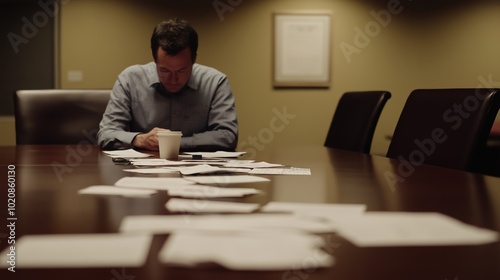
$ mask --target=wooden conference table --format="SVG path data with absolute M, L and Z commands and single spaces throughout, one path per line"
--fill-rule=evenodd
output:
M 265 203 L 270 201 L 365 204 L 368 211 L 399 211 L 440 212 L 470 224 L 500 231 L 500 178 L 493 177 L 429 166 L 413 166 L 388 158 L 325 148 L 320 146 L 270 148 L 258 153 L 254 159 L 297 167 L 311 168 L 312 176 L 269 175 L 270 183 L 248 184 L 263 191 L 263 195 L 240 198 L 232 201 Z M 7 182 L 8 165 L 14 165 L 16 174 L 16 239 L 28 234 L 116 233 L 122 218 L 127 215 L 150 214 L 169 214 L 164 205 L 169 198 L 164 191 L 149 198 L 131 198 L 108 196 L 78 195 L 76 191 L 91 185 L 110 185 L 122 177 L 132 175 L 122 170 L 131 166 L 116 165 L 95 146 L 76 145 L 0 147 L 1 182 Z M 433 279 L 437 280 L 454 279 L 500 279 L 500 246 L 498 242 L 485 245 L 468 246 L 381 247 L 360 248 L 333 233 L 325 236 L 334 247 L 330 252 L 336 259 L 335 265 L 329 268 L 288 271 L 233 271 L 218 267 L 209 267 L 193 269 L 161 265 L 158 261 L 157 255 L 168 235 L 158 235 L 154 237 L 146 265 L 140 268 L 124 268 L 116 267 L 89 269 L 19 269 L 14 274 L 4 269 L 0 270 L 1 279 L 75 279 L 130 280 L 183 279 L 359 279 Z M 6 184 L 1 185 L 1 220 L 6 223 L 6 211 L 7 191 Z M 0 231 L 0 250 L 7 246 L 6 229 L 3 225 Z

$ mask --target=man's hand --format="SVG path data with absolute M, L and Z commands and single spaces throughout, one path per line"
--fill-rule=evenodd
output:
M 151 150 L 159 150 L 158 140 L 157 133 L 159 131 L 168 131 L 168 129 L 165 129 L 156 127 L 147 133 L 143 134 L 138 134 L 134 139 L 132 143 L 132 146 L 137 148 Z

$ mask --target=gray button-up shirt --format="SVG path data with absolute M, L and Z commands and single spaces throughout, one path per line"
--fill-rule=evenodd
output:
M 172 94 L 165 91 L 159 81 L 155 63 L 151 62 L 147 64 L 130 66 L 120 74 L 113 88 L 109 102 L 100 124 L 100 128 L 97 136 L 99 145 L 105 149 L 130 148 L 134 137 L 140 133 L 146 133 L 155 127 L 165 128 L 174 131 L 182 131 L 181 150 L 213 151 L 218 150 L 233 150 L 237 147 L 238 133 L 238 126 L 233 94 L 226 75 L 213 68 L 194 63 L 192 74 L 185 88 L 179 92 Z

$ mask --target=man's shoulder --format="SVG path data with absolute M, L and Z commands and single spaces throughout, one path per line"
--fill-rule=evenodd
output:
M 225 77 L 226 75 L 222 72 L 215 68 L 208 66 L 196 63 L 193 66 L 193 74 L 197 75 L 201 75 L 206 76 L 204 75 L 213 76 Z
M 152 62 L 145 64 L 138 64 L 129 66 L 122 71 L 119 76 L 119 79 L 126 81 L 134 81 L 134 83 L 143 83 L 149 85 L 154 84 L 152 83 L 158 82 L 158 79 L 156 71 L 156 66 L 154 62 Z
M 125 68 L 122 72 L 122 74 L 126 74 L 143 73 L 148 73 L 155 70 L 155 63 L 153 62 L 148 62 L 150 63 L 142 64 L 138 64 L 129 66 Z

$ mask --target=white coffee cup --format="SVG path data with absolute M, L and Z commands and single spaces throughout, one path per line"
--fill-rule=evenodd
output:
M 159 152 L 160 158 L 165 159 L 177 159 L 179 154 L 182 132 L 178 131 L 161 130 L 157 132 L 158 139 L 159 145 Z

